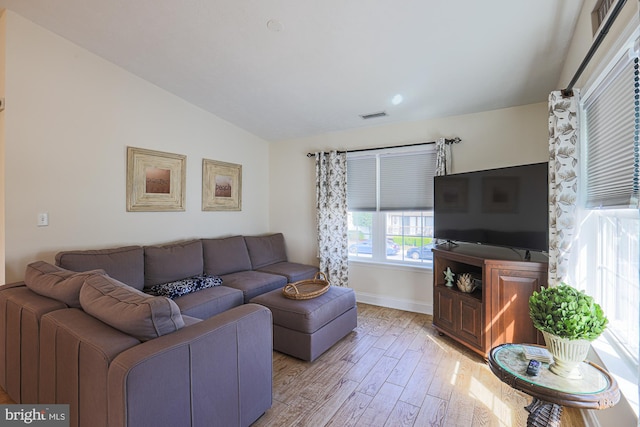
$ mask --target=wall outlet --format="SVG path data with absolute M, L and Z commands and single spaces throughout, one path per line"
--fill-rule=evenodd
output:
M 46 213 L 39 213 L 37 219 L 37 225 L 40 226 L 48 226 L 49 224 L 49 220 L 48 213 L 44 212 Z

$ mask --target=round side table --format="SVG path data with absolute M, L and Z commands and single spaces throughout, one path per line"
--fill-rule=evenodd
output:
M 504 383 L 533 397 L 532 403 L 525 408 L 529 413 L 527 420 L 527 427 L 540 427 L 544 426 L 559 427 L 562 410 L 562 406 L 575 407 L 585 409 L 605 409 L 616 405 L 621 397 L 616 380 L 606 371 L 597 365 L 590 362 L 582 362 L 579 367 L 582 378 L 578 379 L 570 379 L 558 376 L 550 371 L 548 363 L 542 363 L 539 375 L 530 377 L 526 372 L 529 361 L 525 356 L 522 344 L 503 344 L 493 348 L 490 352 L 488 360 L 491 371 Z

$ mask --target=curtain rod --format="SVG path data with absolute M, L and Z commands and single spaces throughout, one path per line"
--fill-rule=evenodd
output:
M 348 153 L 359 152 L 380 150 L 394 148 L 399 148 L 416 146 L 436 144 L 436 141 L 428 141 L 430 142 L 425 142 L 402 145 L 390 146 L 372 148 L 368 148 L 351 150 L 337 151 L 337 153 Z M 458 137 L 451 139 L 445 139 L 445 144 L 455 144 L 461 142 L 461 139 Z M 316 153 L 307 153 L 306 157 L 314 157 Z
M 611 12 L 611 14 L 605 23 L 602 29 L 593 43 L 572 79 L 566 88 L 561 91 L 562 95 L 566 97 L 573 96 L 573 87 L 590 61 L 603 40 L 625 4 L 627 0 L 619 0 Z

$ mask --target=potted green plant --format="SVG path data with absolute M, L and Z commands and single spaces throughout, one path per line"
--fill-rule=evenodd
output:
M 540 292 L 534 292 L 529 299 L 530 316 L 535 327 L 542 332 L 548 348 L 555 360 L 549 368 L 554 373 L 560 376 L 572 378 L 581 376 L 576 366 L 586 358 L 591 342 L 600 336 L 608 324 L 608 320 L 599 304 L 590 296 L 564 283 L 552 287 L 542 288 Z

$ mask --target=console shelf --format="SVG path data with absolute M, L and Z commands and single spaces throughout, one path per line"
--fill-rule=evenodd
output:
M 528 300 L 531 294 L 547 284 L 547 262 L 541 254 L 534 254 L 532 261 L 523 261 L 524 257 L 519 252 L 504 248 L 498 248 L 476 245 L 462 245 L 451 248 L 433 248 L 433 275 L 434 327 L 440 332 L 450 337 L 486 358 L 491 348 L 504 343 L 543 343 L 542 338 L 533 325 L 529 317 Z M 469 294 L 459 291 L 455 284 L 452 288 L 445 285 L 444 273 L 448 267 L 457 275 L 464 273 L 474 273 L 482 278 L 482 287 Z

